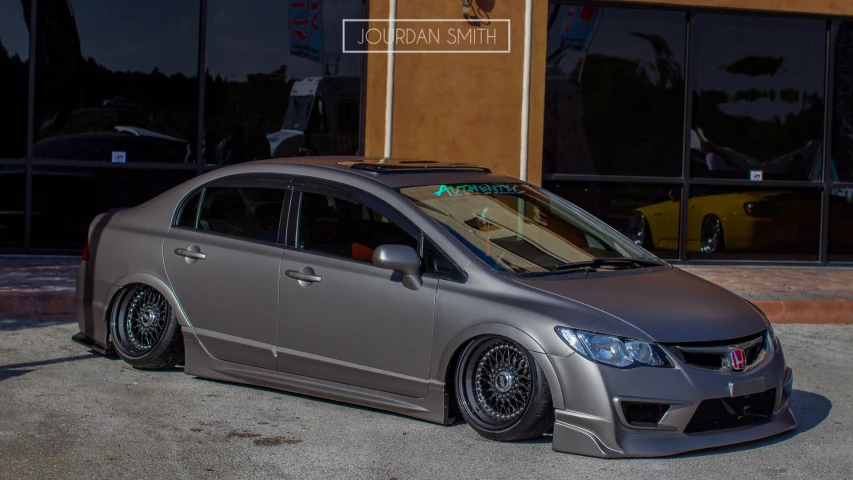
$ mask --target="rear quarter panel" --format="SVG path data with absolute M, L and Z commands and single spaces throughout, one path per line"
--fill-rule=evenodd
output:
M 177 187 L 139 206 L 124 210 L 111 211 L 97 216 L 90 225 L 89 236 L 89 262 L 82 262 L 77 280 L 78 313 L 81 332 L 103 347 L 107 345 L 108 315 L 111 302 L 121 287 L 139 280 L 142 273 L 150 280 L 146 282 L 161 290 L 167 288 L 168 282 L 162 259 L 162 241 L 168 231 L 176 205 L 192 187 L 185 184 Z M 169 298 L 174 298 L 170 291 L 163 293 Z

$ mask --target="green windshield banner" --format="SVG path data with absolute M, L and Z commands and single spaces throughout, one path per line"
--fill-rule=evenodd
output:
M 479 195 L 493 195 L 498 194 L 519 195 L 524 192 L 518 190 L 519 184 L 462 184 L 460 185 L 441 185 L 438 190 L 434 192 L 434 196 L 442 196 L 444 193 L 448 196 Z

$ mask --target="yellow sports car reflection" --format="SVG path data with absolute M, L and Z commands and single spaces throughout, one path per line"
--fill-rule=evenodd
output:
M 815 241 L 819 223 L 819 207 L 814 197 L 790 191 L 758 191 L 709 195 L 691 198 L 688 204 L 687 250 L 692 252 L 711 253 L 727 250 L 731 251 L 762 250 L 772 245 L 783 246 Z M 678 250 L 680 210 L 680 198 L 671 194 L 670 200 L 636 209 L 632 214 L 629 227 L 629 235 L 634 242 L 646 248 Z

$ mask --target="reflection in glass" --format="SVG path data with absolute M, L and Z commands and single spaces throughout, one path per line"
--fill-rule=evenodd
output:
M 587 6 L 551 5 L 549 9 L 548 26 L 543 164 L 544 173 L 562 173 L 616 175 L 680 176 L 683 136 L 685 31 L 686 13 Z
M 126 163 L 145 162 L 191 163 L 195 161 L 194 148 L 197 128 L 198 82 L 194 77 L 197 71 L 199 1 L 176 2 L 169 0 L 127 0 L 118 2 L 68 1 L 39 2 L 37 12 L 38 35 L 36 67 L 35 141 L 34 154 L 36 158 L 68 159 Z
M 25 179 L 26 167 L 22 165 L 0 165 L 0 251 L 10 248 L 23 248 L 24 240 L 25 210 Z
M 817 189 L 761 189 L 737 187 L 708 187 L 694 185 L 691 189 L 691 198 L 688 205 L 688 229 L 687 248 L 691 258 L 766 260 L 818 260 L 821 192 Z
M 853 182 L 853 21 L 842 21 L 834 23 L 833 34 L 833 40 L 835 49 L 833 89 L 832 153 L 831 177 L 832 181 Z
M 695 27 L 696 43 L 691 140 L 691 172 L 693 177 L 707 177 L 749 179 L 751 170 L 763 171 L 763 179 L 821 181 L 820 157 L 824 108 L 825 22 L 821 20 L 697 13 Z
M 29 37 L 28 26 L 29 8 L 23 9 L 30 4 L 19 0 L 0 0 L 0 113 L 0 158 L 24 158 L 26 154 L 27 127 L 26 123 L 27 113 L 29 57 Z
M 32 186 L 32 243 L 34 248 L 77 250 L 82 249 L 89 225 L 96 215 L 107 212 L 112 209 L 133 207 L 195 176 L 192 171 L 125 169 L 121 168 L 81 169 L 61 167 L 38 167 L 33 171 Z
M 628 237 L 633 241 L 661 258 L 677 258 L 679 233 L 681 187 L 676 185 L 596 183 L 582 182 L 575 183 L 545 182 L 545 188 L 568 200 L 601 219 Z
M 400 192 L 414 202 L 423 212 L 434 219 L 486 264 L 497 270 L 525 274 L 566 270 L 576 263 L 588 262 L 596 258 L 618 259 L 631 258 L 642 258 L 646 256 L 629 240 L 603 227 L 601 222 L 554 196 L 526 184 L 500 184 L 484 183 L 418 186 L 402 188 Z M 637 265 L 617 261 L 612 264 L 602 264 L 608 268 L 633 268 Z
M 853 187 L 838 188 L 831 188 L 829 232 L 829 249 L 828 253 L 829 261 L 844 261 L 848 262 L 853 261 Z
M 359 128 L 347 128 L 353 115 L 360 119 L 361 80 L 364 56 L 342 54 L 342 18 L 363 18 L 364 0 L 343 0 L 335 2 L 304 2 L 311 8 L 322 9 L 317 26 L 322 43 L 322 54 L 313 59 L 292 53 L 289 39 L 304 32 L 290 30 L 288 3 L 278 0 L 258 0 L 240 3 L 227 0 L 211 0 L 208 7 L 207 44 L 208 70 L 206 80 L 204 162 L 211 164 L 231 164 L 266 158 L 321 154 L 352 155 L 359 149 Z M 304 29 L 313 25 L 309 23 L 297 28 Z

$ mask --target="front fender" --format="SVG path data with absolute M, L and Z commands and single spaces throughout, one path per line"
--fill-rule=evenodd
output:
M 449 369 L 454 367 L 451 362 L 464 345 L 474 338 L 482 336 L 501 336 L 512 340 L 531 352 L 538 365 L 543 372 L 551 390 L 554 408 L 563 409 L 565 408 L 561 385 L 553 366 L 541 345 L 525 332 L 513 326 L 495 322 L 487 322 L 470 326 L 456 334 L 445 347 L 437 368 L 435 378 L 444 382 L 449 376 Z

